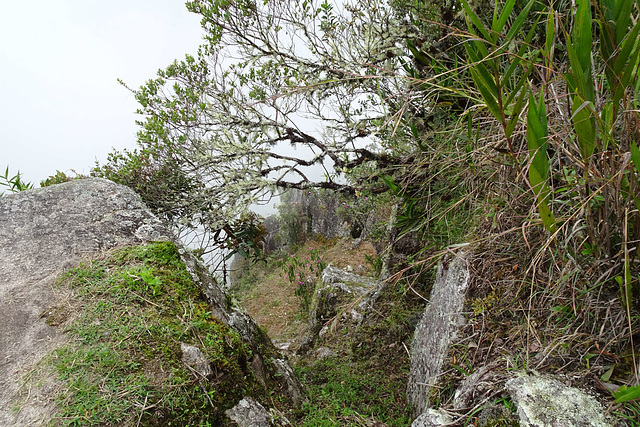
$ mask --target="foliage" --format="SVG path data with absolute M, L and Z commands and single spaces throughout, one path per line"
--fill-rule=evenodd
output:
M 328 1 L 300 0 L 289 2 L 225 2 L 209 0 L 187 2 L 188 9 L 201 15 L 205 41 L 195 56 L 188 56 L 158 72 L 158 76 L 133 92 L 140 105 L 139 151 L 112 153 L 107 164 L 97 167 L 94 173 L 130 186 L 161 216 L 181 226 L 204 227 L 212 236 L 245 214 L 251 204 L 268 202 L 272 197 L 286 189 L 322 188 L 352 194 L 371 185 L 378 193 L 387 189 L 376 178 L 346 173 L 367 164 L 376 176 L 378 169 L 402 164 L 413 148 L 404 141 L 387 139 L 388 116 L 402 107 L 407 81 L 402 78 L 399 57 L 406 54 L 402 22 L 391 9 L 372 0 L 348 3 L 338 9 Z
M 198 247 L 203 255 L 215 256 L 209 263 L 213 269 L 218 269 L 222 263 L 237 253 L 244 257 L 262 258 L 262 247 L 265 231 L 259 216 L 247 211 L 228 221 L 221 221 L 215 202 L 206 190 L 206 185 L 199 176 L 187 173 L 180 167 L 180 159 L 176 152 L 177 147 L 154 145 L 139 150 L 115 152 L 108 154 L 108 162 L 103 165 L 97 164 L 91 172 L 92 176 L 102 177 L 131 188 L 139 194 L 144 202 L 157 216 L 165 221 L 176 230 L 179 236 L 190 242 L 191 246 Z
M 32 184 L 28 182 L 25 182 L 22 180 L 20 172 L 18 172 L 12 177 L 9 176 L 9 169 L 8 165 L 3 176 L 0 173 L 0 186 L 7 187 L 7 191 L 14 193 L 22 191 L 33 188 Z M 4 195 L 4 191 L 0 192 L 0 196 Z
M 57 170 L 56 169 L 56 174 L 50 176 L 46 179 L 40 182 L 40 187 L 45 187 L 53 185 L 71 181 L 73 178 L 70 177 L 66 175 L 67 174 L 61 171 Z
M 309 255 L 303 260 L 292 254 L 283 259 L 284 263 L 282 268 L 288 279 L 291 284 L 297 287 L 294 294 L 299 297 L 301 302 L 301 311 L 307 314 L 314 294 L 316 284 L 327 265 L 319 254 L 318 249 L 313 248 L 309 248 Z
M 297 203 L 292 203 L 292 192 L 289 191 L 282 194 L 280 198 L 281 202 L 277 205 L 278 213 L 278 222 L 279 230 L 276 238 L 281 245 L 287 245 L 292 249 L 303 243 L 306 239 L 310 237 L 308 232 L 307 225 L 310 225 L 310 219 L 306 213 L 302 212 L 302 207 Z

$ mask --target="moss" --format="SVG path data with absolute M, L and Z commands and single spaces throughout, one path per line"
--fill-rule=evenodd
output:
M 73 290 L 73 304 L 77 311 L 70 320 L 57 314 L 70 311 L 64 307 L 54 307 L 49 310 L 53 324 L 61 324 L 73 339 L 70 344 L 58 350 L 47 358 L 49 366 L 66 386 L 58 402 L 60 410 L 53 424 L 78 425 L 225 425 L 224 411 L 245 396 L 264 397 L 266 392 L 251 372 L 250 361 L 254 351 L 236 332 L 213 317 L 200 288 L 194 282 L 181 261 L 176 247 L 168 241 L 113 251 L 108 258 L 89 262 L 67 272 L 59 284 Z M 198 376 L 182 363 L 180 343 L 195 345 L 201 349 L 209 362 L 214 374 L 206 379 Z

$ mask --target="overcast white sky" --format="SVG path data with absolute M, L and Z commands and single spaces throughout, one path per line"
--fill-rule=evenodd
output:
M 110 149 L 134 148 L 136 144 L 136 102 L 131 93 L 117 83 L 117 78 L 124 80 L 130 87 L 136 88 L 155 75 L 156 71 L 188 53 L 195 53 L 201 41 L 200 17 L 187 11 L 182 0 L 0 0 L 0 167 L 2 174 L 7 164 L 12 172 L 21 171 L 24 179 L 38 186 L 40 181 L 59 170 L 69 173 L 73 169 L 80 173 L 88 173 L 96 160 L 104 162 Z

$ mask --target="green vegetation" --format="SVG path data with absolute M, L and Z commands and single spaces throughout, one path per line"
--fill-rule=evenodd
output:
M 0 186 L 7 187 L 7 191 L 14 193 L 26 190 L 31 188 L 34 186 L 30 183 L 22 180 L 20 172 L 18 172 L 13 177 L 9 176 L 9 167 L 7 166 L 5 170 L 4 175 L 0 174 Z M 0 192 L 0 196 L 4 195 L 4 191 Z
M 308 427 L 329 427 L 338 425 L 361 426 L 369 426 L 372 419 L 390 426 L 407 426 L 412 422 L 404 400 L 406 381 L 404 376 L 396 377 L 390 376 L 382 369 L 372 369 L 364 364 L 332 357 L 315 362 L 312 366 L 301 369 L 300 374 L 309 390 L 310 402 L 305 409 L 307 413 L 298 425 Z
M 317 249 L 310 248 L 308 256 L 302 259 L 293 254 L 289 255 L 283 259 L 283 264 L 282 268 L 291 284 L 296 286 L 295 295 L 299 297 L 301 302 L 301 309 L 303 313 L 307 313 L 309 309 L 314 294 L 316 282 L 320 279 L 321 274 L 327 265 L 322 258 Z
M 391 243 L 383 259 L 391 274 L 389 290 L 398 303 L 418 312 L 422 303 L 407 299 L 426 296 L 434 262 L 445 252 L 465 246 L 474 252 L 471 263 L 476 278 L 469 296 L 466 342 L 451 349 L 448 381 L 433 398 L 442 407 L 450 403 L 455 383 L 488 360 L 504 360 L 506 365 L 572 375 L 602 392 L 600 398 L 608 403 L 619 397 L 616 416 L 633 418 L 640 411 L 635 397 L 638 375 L 640 308 L 640 78 L 640 3 L 628 0 L 587 0 L 547 2 L 535 0 L 481 1 L 358 1 L 336 8 L 331 1 L 208 1 L 187 2 L 188 9 L 201 15 L 206 41 L 197 54 L 175 62 L 134 92 L 142 115 L 139 151 L 117 154 L 94 172 L 132 185 L 177 227 L 204 228 L 212 237 L 203 246 L 259 248 L 259 220 L 246 214 L 250 206 L 290 189 L 340 192 L 339 218 L 351 214 L 360 228 L 371 222 Z M 294 248 L 310 228 L 307 213 L 290 206 L 282 209 L 283 240 Z M 322 179 L 310 179 L 309 167 L 325 168 Z M 332 404 L 332 398 L 316 400 L 319 414 Z M 346 402 L 329 419 L 345 416 Z M 304 300 L 311 292 L 304 286 L 300 292 Z M 315 120 L 312 125 L 300 120 L 301 115 Z M 296 150 L 280 151 L 287 144 Z
M 224 412 L 246 395 L 262 396 L 265 392 L 248 368 L 253 349 L 243 342 L 238 334 L 212 316 L 208 303 L 180 260 L 176 247 L 172 243 L 164 242 L 113 251 L 108 258 L 89 262 L 67 272 L 60 285 L 71 289 L 74 295 L 67 305 L 52 308 L 48 323 L 59 325 L 72 337 L 71 342 L 48 357 L 47 362 L 64 386 L 58 402 L 60 410 L 53 423 L 65 425 L 224 425 Z M 184 365 L 181 360 L 181 343 L 197 346 L 211 363 L 213 373 L 210 378 L 204 378 Z

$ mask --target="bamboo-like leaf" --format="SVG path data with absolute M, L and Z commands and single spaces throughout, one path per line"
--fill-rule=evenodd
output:
M 572 93 L 572 116 L 582 158 L 586 163 L 595 150 L 596 144 L 596 121 L 591 107 L 595 97 L 595 91 L 592 78 L 591 55 L 592 42 L 591 37 L 591 5 L 589 0 L 579 0 L 572 38 L 568 36 L 567 50 L 570 62 L 572 78 L 567 78 Z
M 519 95 L 513 108 L 510 120 L 505 130 L 505 134 L 509 139 L 515 128 L 515 127 L 519 120 L 520 113 L 522 112 L 524 101 L 527 91 L 523 85 L 520 91 L 520 95 Z
M 533 56 L 530 62 L 529 66 L 522 74 L 518 82 L 513 86 L 513 90 L 510 96 L 506 99 L 505 105 L 509 105 L 513 100 L 516 94 L 520 93 L 520 92 L 527 84 L 530 73 L 536 62 L 537 57 L 539 53 L 539 50 Z M 502 81 L 501 85 L 504 87 L 506 86 L 506 81 Z
M 578 107 L 578 103 L 583 99 L 576 95 L 573 98 L 573 105 L 576 109 L 572 116 L 574 124 L 574 129 L 577 135 L 581 156 L 586 163 L 595 150 L 597 133 L 596 135 L 596 121 L 591 108 L 592 104 L 587 100 Z
M 640 151 L 637 146 L 635 142 L 631 142 L 631 159 L 636 168 L 637 171 L 640 176 Z
M 574 24 L 573 38 L 574 46 L 582 69 L 584 73 L 590 75 L 591 65 L 592 37 L 592 33 L 591 0 L 577 0 L 577 7 L 576 16 Z
M 494 117 L 499 120 L 501 117 L 501 112 L 499 105 L 497 101 L 497 90 L 493 90 L 485 84 L 484 78 L 480 77 L 477 69 L 472 68 L 470 71 L 475 83 L 483 98 L 489 110 Z
M 568 42 L 566 47 L 569 58 L 569 62 L 571 67 L 570 79 L 567 79 L 567 81 L 570 85 L 570 90 L 574 93 L 580 90 L 584 84 L 585 79 L 585 75 L 582 68 L 579 58 L 571 40 L 567 34 Z
M 465 11 L 466 15 L 473 24 L 480 32 L 483 37 L 487 40 L 493 40 L 489 33 L 484 26 L 477 16 L 472 10 L 466 0 L 461 0 L 463 7 Z
M 554 10 L 550 9 L 547 19 L 546 30 L 545 50 L 545 54 L 548 59 L 549 64 L 552 59 L 551 57 L 554 44 L 555 36 L 555 19 Z
M 511 26 L 506 36 L 506 40 L 510 41 L 514 38 L 517 33 L 521 28 L 529 14 L 529 12 L 534 4 L 535 4 L 536 0 L 531 0 L 525 6 L 514 22 Z
M 492 30 L 497 34 L 501 33 L 508 19 L 515 4 L 515 0 L 508 0 L 503 7 L 499 18 L 496 23 L 495 17 L 497 12 L 497 8 L 498 2 L 496 2 L 496 6 L 494 10 L 494 21 L 493 25 Z
M 516 70 L 518 65 L 522 62 L 521 59 L 529 46 L 531 40 L 535 33 L 536 26 L 539 21 L 540 17 L 538 18 L 532 27 L 524 42 L 520 47 L 516 55 L 512 57 L 512 61 L 501 80 L 503 82 L 507 82 L 510 78 L 512 73 Z M 528 73 L 536 62 L 537 56 L 539 54 L 539 50 L 529 59 L 530 67 L 526 74 L 526 78 L 528 78 Z
M 616 45 L 619 45 L 624 38 L 627 33 L 627 29 L 631 21 L 633 5 L 633 1 L 625 0 L 616 0 L 615 3 L 614 19 L 615 25 L 615 35 Z
M 531 160 L 528 174 L 530 183 L 536 195 L 538 206 L 538 211 L 545 227 L 551 232 L 555 232 L 557 227 L 555 219 L 548 204 L 551 193 L 547 182 L 549 173 L 549 163 L 547 155 L 548 137 L 548 127 L 543 93 L 540 94 L 540 101 L 536 100 L 534 95 L 530 92 L 529 103 L 529 110 L 527 116 L 527 138 L 529 153 Z

